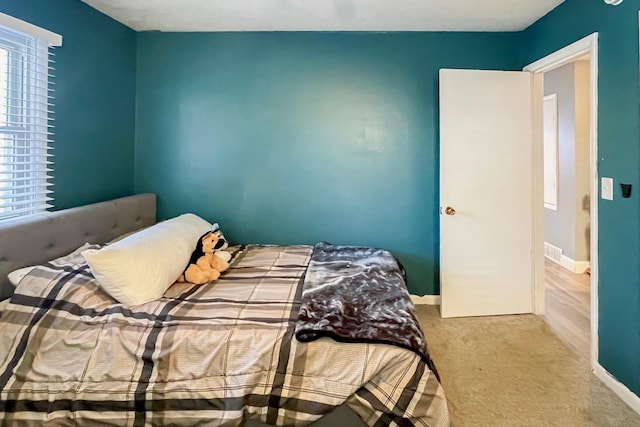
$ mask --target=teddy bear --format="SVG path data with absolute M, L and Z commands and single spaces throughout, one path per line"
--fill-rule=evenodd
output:
M 221 249 L 228 247 L 227 243 L 219 229 L 218 224 L 214 224 L 212 230 L 208 231 L 200 237 L 192 254 L 188 264 L 183 273 L 178 279 L 178 282 L 187 282 L 199 285 L 207 283 L 218 279 L 221 273 L 225 271 L 229 268 L 230 253 Z

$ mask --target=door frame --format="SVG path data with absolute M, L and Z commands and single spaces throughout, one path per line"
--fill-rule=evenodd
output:
M 560 67 L 588 54 L 590 58 L 590 177 L 591 195 L 590 199 L 591 235 L 590 259 L 591 265 L 590 287 L 591 353 L 591 366 L 594 370 L 599 366 L 598 359 L 598 283 L 599 279 L 598 258 L 598 205 L 599 197 L 598 154 L 598 33 L 596 32 L 571 44 L 524 67 L 523 71 L 534 73 L 534 115 L 542 113 L 542 99 L 544 92 L 542 76 L 546 72 Z M 534 130 L 533 165 L 534 198 L 533 203 L 533 239 L 534 245 L 532 249 L 534 314 L 545 314 L 544 248 L 544 206 L 543 169 L 543 131 L 536 126 Z M 542 118 L 535 117 L 534 123 L 542 123 Z

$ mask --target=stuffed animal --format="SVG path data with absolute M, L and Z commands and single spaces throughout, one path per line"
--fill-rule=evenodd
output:
M 220 230 L 217 223 L 213 225 L 212 230 L 219 232 L 219 238 L 222 244 L 215 248 L 214 255 L 217 257 L 228 263 L 232 259 L 232 254 L 225 250 L 230 246 Z
M 216 253 L 218 249 L 228 246 L 219 229 L 218 224 L 214 224 L 212 229 L 200 237 L 192 254 L 189 263 L 178 280 L 180 282 L 187 282 L 200 285 L 216 280 L 219 278 L 221 272 L 226 271 L 229 267 L 228 261 L 231 257 L 231 254 L 225 251 L 221 251 L 222 255 L 217 256 Z

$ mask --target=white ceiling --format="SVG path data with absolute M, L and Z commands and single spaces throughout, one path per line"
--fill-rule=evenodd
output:
M 525 29 L 565 0 L 81 0 L 137 31 L 157 30 L 164 31 L 481 31 L 517 31 Z

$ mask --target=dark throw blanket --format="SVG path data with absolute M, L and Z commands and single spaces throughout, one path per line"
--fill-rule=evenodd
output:
M 342 342 L 359 342 L 391 344 L 417 352 L 439 380 L 438 373 L 428 353 L 425 338 L 416 318 L 413 305 L 406 287 L 404 271 L 399 262 L 389 251 L 363 247 L 337 246 L 322 242 L 315 245 L 304 281 L 301 305 L 295 331 L 298 341 L 307 342 L 323 337 L 329 337 Z

